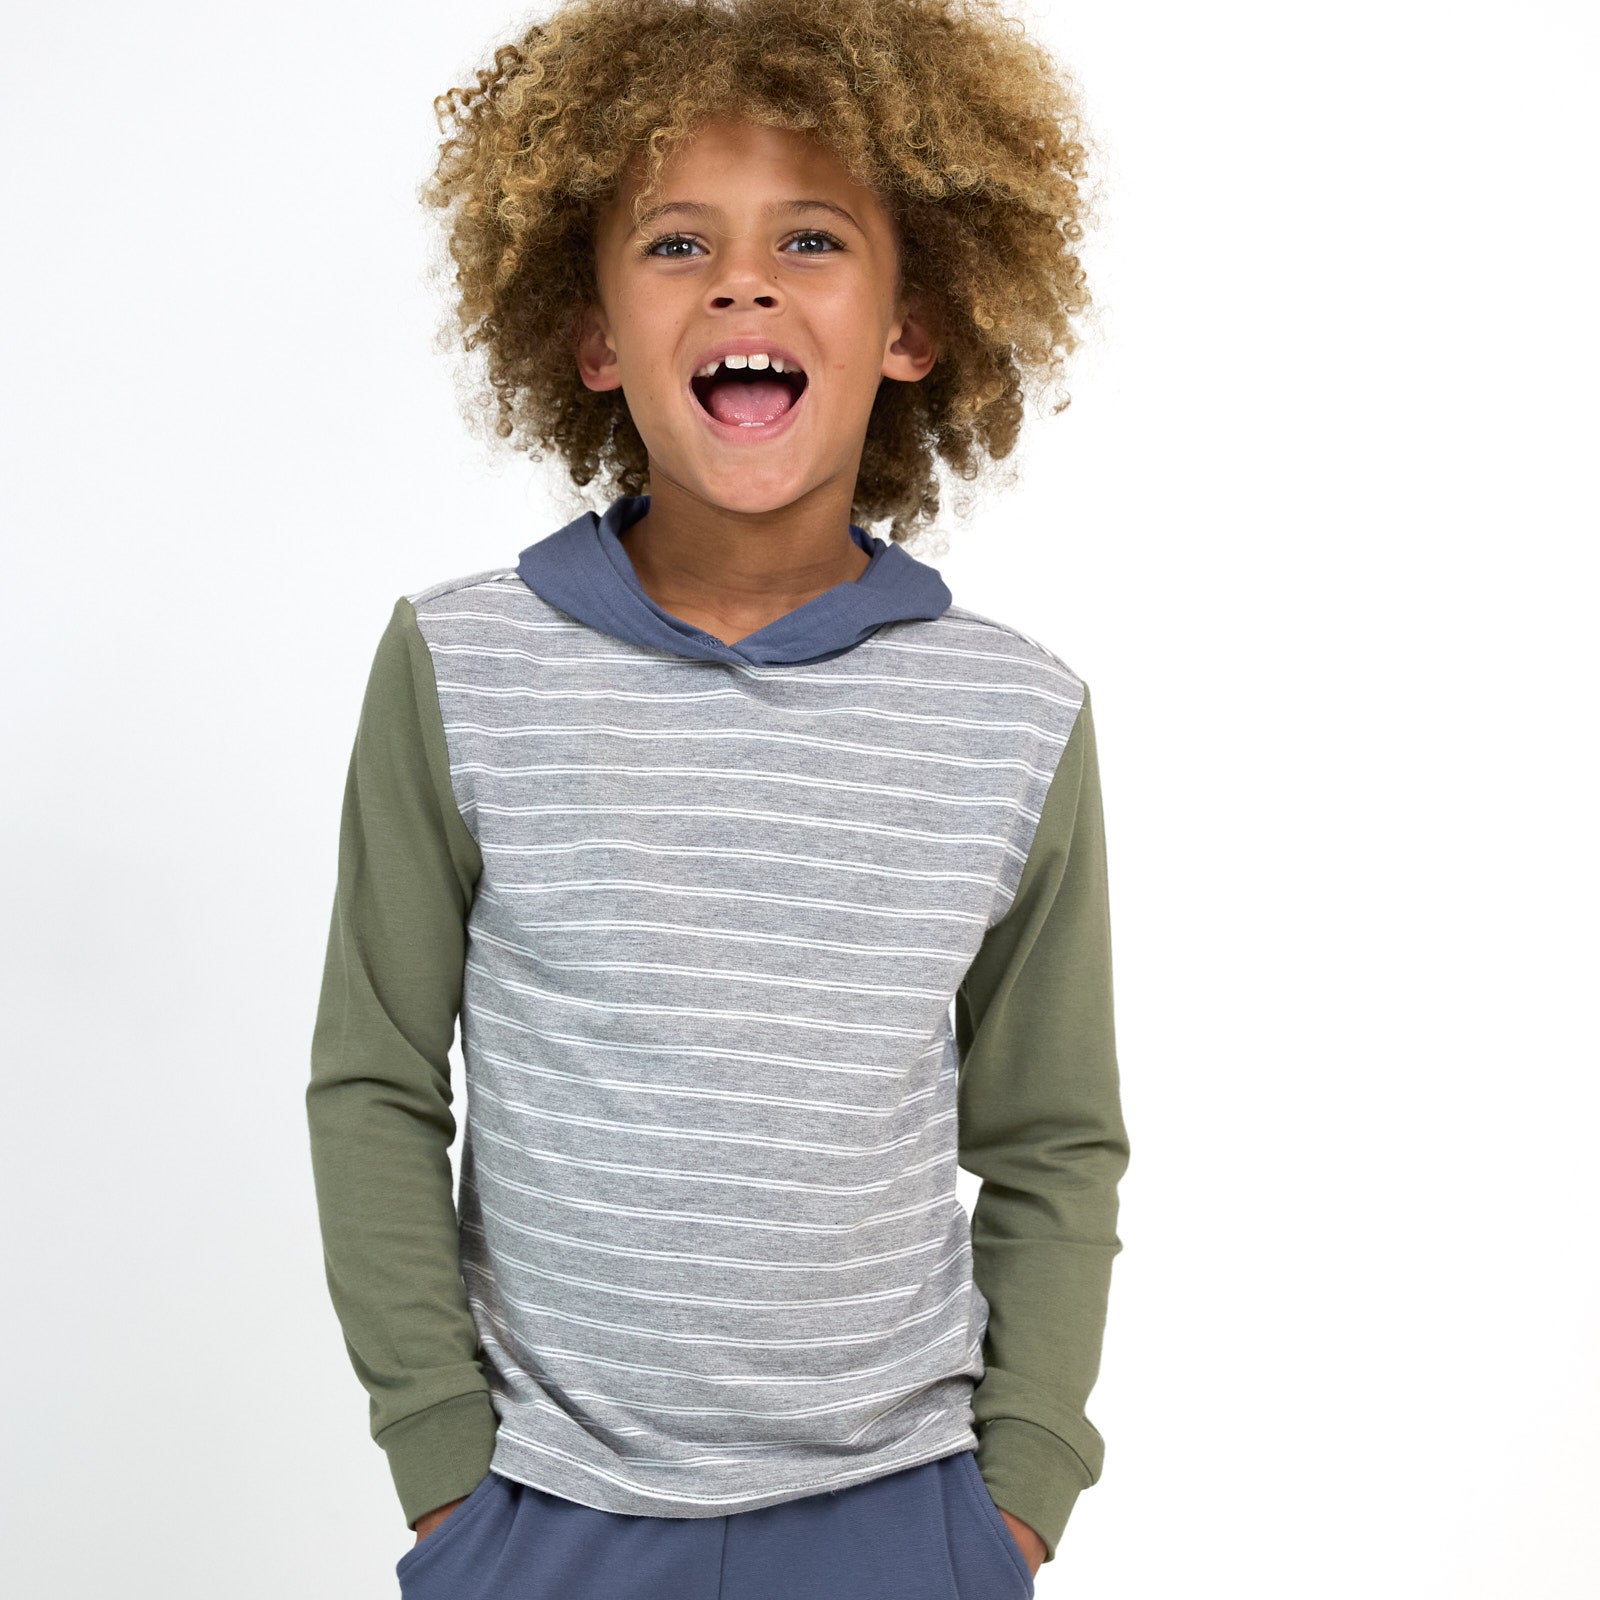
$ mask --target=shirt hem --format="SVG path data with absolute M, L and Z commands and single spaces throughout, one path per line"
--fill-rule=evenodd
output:
M 839 1492 L 896 1472 L 907 1471 L 978 1447 L 977 1431 L 968 1424 L 956 1436 L 902 1455 L 879 1453 L 862 1459 L 855 1469 L 727 1497 L 680 1498 L 618 1484 L 562 1452 L 560 1458 L 545 1452 L 550 1448 L 526 1444 L 500 1433 L 491 1464 L 492 1470 L 523 1485 L 587 1507 L 616 1514 L 676 1519 L 702 1519 L 736 1514 L 825 1492 Z M 619 1457 L 618 1465 L 626 1470 L 628 1463 Z

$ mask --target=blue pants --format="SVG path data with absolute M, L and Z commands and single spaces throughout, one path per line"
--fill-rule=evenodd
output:
M 620 1514 L 584 1506 L 492 1472 L 439 1527 L 403 1555 L 396 1567 L 403 1600 L 1031 1600 L 1035 1585 L 1020 1547 L 1005 1524 L 969 1450 L 846 1488 L 711 1518 L 665 1518 Z

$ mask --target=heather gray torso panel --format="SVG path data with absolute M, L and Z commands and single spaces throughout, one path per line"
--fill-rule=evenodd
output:
M 1050 781 L 1083 700 L 1082 682 L 1037 642 L 957 606 L 938 619 L 890 623 L 850 652 L 821 663 L 760 668 L 680 657 L 608 637 L 547 604 L 511 571 L 496 569 L 408 595 L 433 658 L 456 798 L 485 862 L 470 920 L 462 1022 L 468 1101 L 461 1180 L 462 1266 L 500 1422 L 493 1467 L 548 1492 L 615 1512 L 710 1517 L 858 1482 L 974 1446 L 970 1402 L 989 1308 L 972 1281 L 968 1215 L 957 1198 L 955 992 L 984 935 L 1014 895 Z

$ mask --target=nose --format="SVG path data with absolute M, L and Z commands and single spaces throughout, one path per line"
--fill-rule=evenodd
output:
M 708 305 L 722 310 L 742 303 L 770 307 L 780 302 L 781 294 L 775 280 L 775 268 L 767 257 L 765 243 L 759 240 L 731 239 L 721 259 L 721 267 L 708 291 Z

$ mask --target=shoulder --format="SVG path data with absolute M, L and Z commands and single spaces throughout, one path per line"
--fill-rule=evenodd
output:
M 927 624 L 933 638 L 941 645 L 969 654 L 975 666 L 992 665 L 1061 695 L 1067 700 L 1079 705 L 1087 695 L 1086 682 L 1061 656 L 1038 639 L 1009 624 L 958 604 L 951 604 L 940 617 Z
M 888 627 L 877 636 L 890 658 L 899 657 L 899 672 L 933 690 L 948 689 L 953 726 L 986 728 L 985 738 L 1008 750 L 1021 752 L 1035 774 L 1046 781 L 1057 765 L 1089 699 L 1085 680 L 1053 649 L 1014 626 L 960 604 L 951 604 L 937 617 Z
M 502 594 L 512 585 L 522 590 L 527 590 L 514 567 L 501 566 L 443 580 L 413 592 L 406 593 L 402 598 L 418 615 L 446 611 L 457 601 L 470 600 L 477 595 Z
M 501 566 L 446 579 L 403 595 L 396 603 L 396 610 L 432 649 L 490 646 L 518 640 L 531 628 L 549 625 L 548 606 L 528 587 L 514 566 Z
M 532 596 L 514 568 L 493 568 L 441 581 L 394 597 L 378 647 L 376 671 L 397 678 L 407 674 L 419 682 L 434 673 L 434 652 L 450 642 L 470 642 L 515 622 L 519 590 L 523 596 Z

